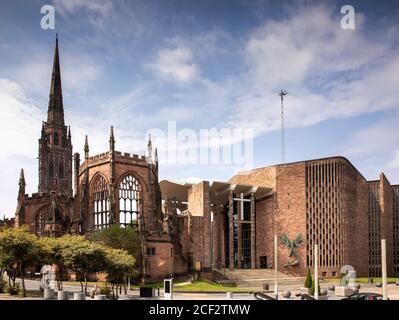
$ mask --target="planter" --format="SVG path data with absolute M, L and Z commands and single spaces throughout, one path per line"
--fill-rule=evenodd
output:
M 343 286 L 338 286 L 336 287 L 335 288 L 335 295 L 339 297 L 347 297 L 353 294 L 353 290 L 351 288 Z
M 44 299 L 47 300 L 54 299 L 55 295 L 55 293 L 54 289 L 45 289 L 44 292 Z
M 74 300 L 86 300 L 86 294 L 83 292 L 78 292 L 76 293 L 75 291 L 74 296 Z
M 58 291 L 58 300 L 68 300 L 69 298 L 69 292 L 67 291 Z

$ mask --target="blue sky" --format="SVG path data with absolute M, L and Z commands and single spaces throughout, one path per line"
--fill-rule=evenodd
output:
M 149 1 L 19 0 L 0 2 L 0 133 L 1 137 L 0 160 L 0 215 L 13 216 L 16 203 L 18 175 L 21 167 L 25 168 L 28 193 L 37 191 L 37 140 L 40 134 L 41 123 L 46 117 L 55 32 L 59 32 L 66 122 L 72 129 L 74 152 L 82 152 L 84 135 L 88 134 L 92 154 L 106 151 L 110 124 L 114 125 L 118 151 L 144 154 L 146 133 L 153 128 L 166 130 L 168 121 L 176 121 L 178 129 L 249 128 L 254 129 L 253 167 L 272 165 L 280 162 L 280 124 L 278 91 L 283 87 L 289 91 L 286 101 L 286 150 L 288 162 L 338 155 L 348 157 L 367 179 L 376 179 L 383 170 L 392 183 L 399 183 L 399 89 L 399 54 L 398 39 L 399 4 L 395 1 L 253 1 L 246 0 L 213 1 Z M 160 179 L 191 180 L 198 178 L 212 180 L 227 180 L 237 171 L 247 169 L 236 165 L 163 165 L 161 156 Z M 352 4 L 356 11 L 356 30 L 340 29 L 341 5 Z M 56 12 L 56 30 L 42 30 L 40 8 L 46 4 L 54 5 Z

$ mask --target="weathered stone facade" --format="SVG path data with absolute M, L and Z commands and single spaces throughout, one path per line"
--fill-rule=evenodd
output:
M 26 185 L 23 168 L 20 175 L 18 201 L 14 226 L 28 225 L 31 232 L 41 236 L 60 236 L 64 234 L 82 234 L 88 236 L 100 229 L 106 228 L 114 224 L 137 226 L 142 242 L 142 253 L 137 265 L 145 280 L 156 280 L 175 274 L 187 274 L 187 263 L 183 256 L 179 233 L 181 221 L 177 218 L 176 209 L 162 212 L 161 193 L 158 178 L 158 167 L 157 150 L 153 154 L 151 138 L 148 145 L 148 156 L 123 153 L 115 150 L 116 143 L 112 126 L 110 135 L 108 151 L 99 155 L 89 156 L 89 147 L 87 135 L 84 151 L 84 160 L 82 164 L 79 153 L 72 154 L 71 130 L 64 125 L 64 113 L 58 43 L 57 38 L 55 50 L 48 110 L 48 119 L 43 124 L 39 145 L 39 162 L 38 171 L 39 181 L 38 192 L 30 196 L 24 193 Z

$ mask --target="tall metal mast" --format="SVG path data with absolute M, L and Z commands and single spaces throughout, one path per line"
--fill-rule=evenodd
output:
M 284 100 L 284 96 L 288 94 L 288 92 L 282 89 L 279 93 L 279 95 L 281 98 L 281 163 L 284 164 L 286 160 L 285 145 L 285 138 L 284 117 L 284 108 L 283 104 Z

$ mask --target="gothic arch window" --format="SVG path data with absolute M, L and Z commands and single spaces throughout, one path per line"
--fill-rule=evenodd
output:
M 119 185 L 119 223 L 122 225 L 137 224 L 138 215 L 140 214 L 142 206 L 142 198 L 141 187 L 137 179 L 130 174 L 124 177 L 121 181 Z
M 109 188 L 108 184 L 106 180 L 103 176 L 99 175 L 94 181 L 93 190 L 93 198 L 94 220 L 94 229 L 100 229 L 107 228 L 110 224 L 109 200 Z
M 55 132 L 54 137 L 54 143 L 55 145 L 59 145 L 59 136 L 58 132 Z
M 65 137 L 62 137 L 62 147 L 65 147 L 66 145 L 66 141 Z
M 37 236 L 45 236 L 46 234 L 45 229 L 46 219 L 48 215 L 49 211 L 49 207 L 47 206 L 48 207 L 41 208 L 39 212 L 37 213 L 35 223 L 35 232 Z
M 64 179 L 64 170 L 62 162 L 61 164 L 60 162 L 59 167 L 58 178 L 60 179 Z
M 52 161 L 50 161 L 49 168 L 49 177 L 52 178 L 54 177 L 54 166 Z

